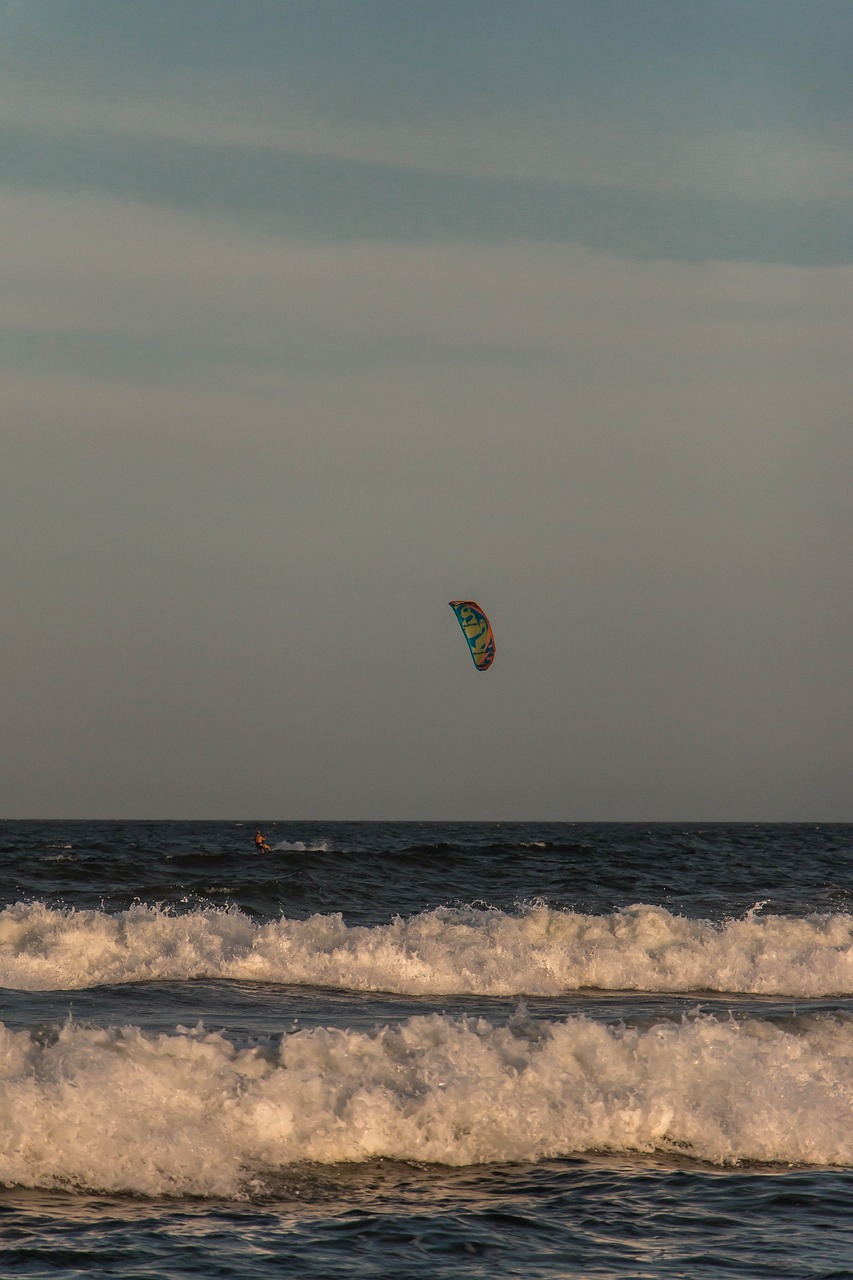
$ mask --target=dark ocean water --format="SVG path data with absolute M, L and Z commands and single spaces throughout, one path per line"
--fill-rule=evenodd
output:
M 257 855 L 248 823 L 0 822 L 0 1276 L 303 1277 L 853 1277 L 853 826 L 266 822 L 269 855 Z

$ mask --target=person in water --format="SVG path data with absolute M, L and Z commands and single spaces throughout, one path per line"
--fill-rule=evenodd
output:
M 269 853 L 271 852 L 269 845 L 266 842 L 260 830 L 255 833 L 254 842 L 258 852 Z

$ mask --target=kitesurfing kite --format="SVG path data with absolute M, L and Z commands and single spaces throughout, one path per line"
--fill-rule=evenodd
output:
M 488 670 L 494 660 L 496 648 L 491 626 L 487 617 L 479 605 L 472 601 L 457 600 L 450 602 L 450 606 L 454 611 L 465 636 L 476 668 L 480 671 Z

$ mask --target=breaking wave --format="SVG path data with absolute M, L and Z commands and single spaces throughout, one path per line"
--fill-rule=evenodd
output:
M 607 1025 L 584 1018 L 532 1023 L 521 1010 L 508 1024 L 434 1014 L 365 1032 L 319 1029 L 286 1034 L 279 1043 L 241 1047 L 200 1027 L 154 1036 L 132 1027 L 102 1029 L 67 1023 L 50 1034 L 0 1029 L 0 1183 L 33 1187 L 90 1188 L 152 1195 L 177 1194 L 232 1196 L 264 1192 L 281 1168 L 304 1162 L 358 1162 L 379 1158 L 457 1165 L 543 1160 L 590 1151 L 672 1153 L 727 1165 L 750 1161 L 853 1166 L 853 1024 L 845 1017 L 800 1016 L 783 1027 L 752 1019 L 738 1022 L 703 1016 L 641 1028 Z
M 120 983 L 201 978 L 236 979 L 410 995 L 554 996 L 583 988 L 664 992 L 708 991 L 811 998 L 853 994 L 853 915 L 831 914 L 797 918 L 749 913 L 741 918 L 720 923 L 677 916 L 658 906 L 638 905 L 606 915 L 584 915 L 533 904 L 510 914 L 496 909 L 441 908 L 374 926 L 348 926 L 339 913 L 259 923 L 236 909 L 209 909 L 178 914 L 157 906 L 139 905 L 115 915 L 95 910 L 56 909 L 37 903 L 19 903 L 0 912 L 0 986 L 20 990 L 65 990 Z

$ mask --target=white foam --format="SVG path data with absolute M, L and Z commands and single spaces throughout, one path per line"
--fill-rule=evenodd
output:
M 817 1165 L 853 1165 L 853 1025 L 847 1019 L 804 1018 L 784 1029 L 754 1019 L 740 1024 L 703 1017 L 638 1030 L 574 1017 L 564 1022 L 530 1024 L 521 1016 L 506 1026 L 434 1014 L 366 1033 L 321 1029 L 287 1034 L 279 1046 L 241 1048 L 203 1029 L 149 1037 L 135 1027 L 96 1029 L 67 1023 L 53 1041 L 0 1027 L 0 1182 L 35 1187 L 71 1186 L 149 1194 L 237 1195 L 293 1162 L 363 1161 L 379 1157 L 460 1165 L 555 1158 L 592 1150 L 674 1152 L 724 1164 L 747 1160 Z
M 258 923 L 236 910 L 215 908 L 176 915 L 156 906 L 140 905 L 114 915 L 94 910 L 57 910 L 40 903 L 19 903 L 0 912 L 0 986 L 24 990 L 73 989 L 109 983 L 200 978 L 229 978 L 419 995 L 556 995 L 581 988 L 675 992 L 707 990 L 807 998 L 853 994 L 853 917 L 841 914 L 792 918 L 754 913 L 720 924 L 677 916 L 657 906 L 636 906 L 605 916 L 587 916 L 534 905 L 511 914 L 504 911 L 442 908 L 378 926 L 347 926 L 339 913 Z
M 307 844 L 301 841 L 291 842 L 284 840 L 271 845 L 272 852 L 302 852 L 315 853 L 328 852 L 329 846 L 325 841 L 318 844 Z

